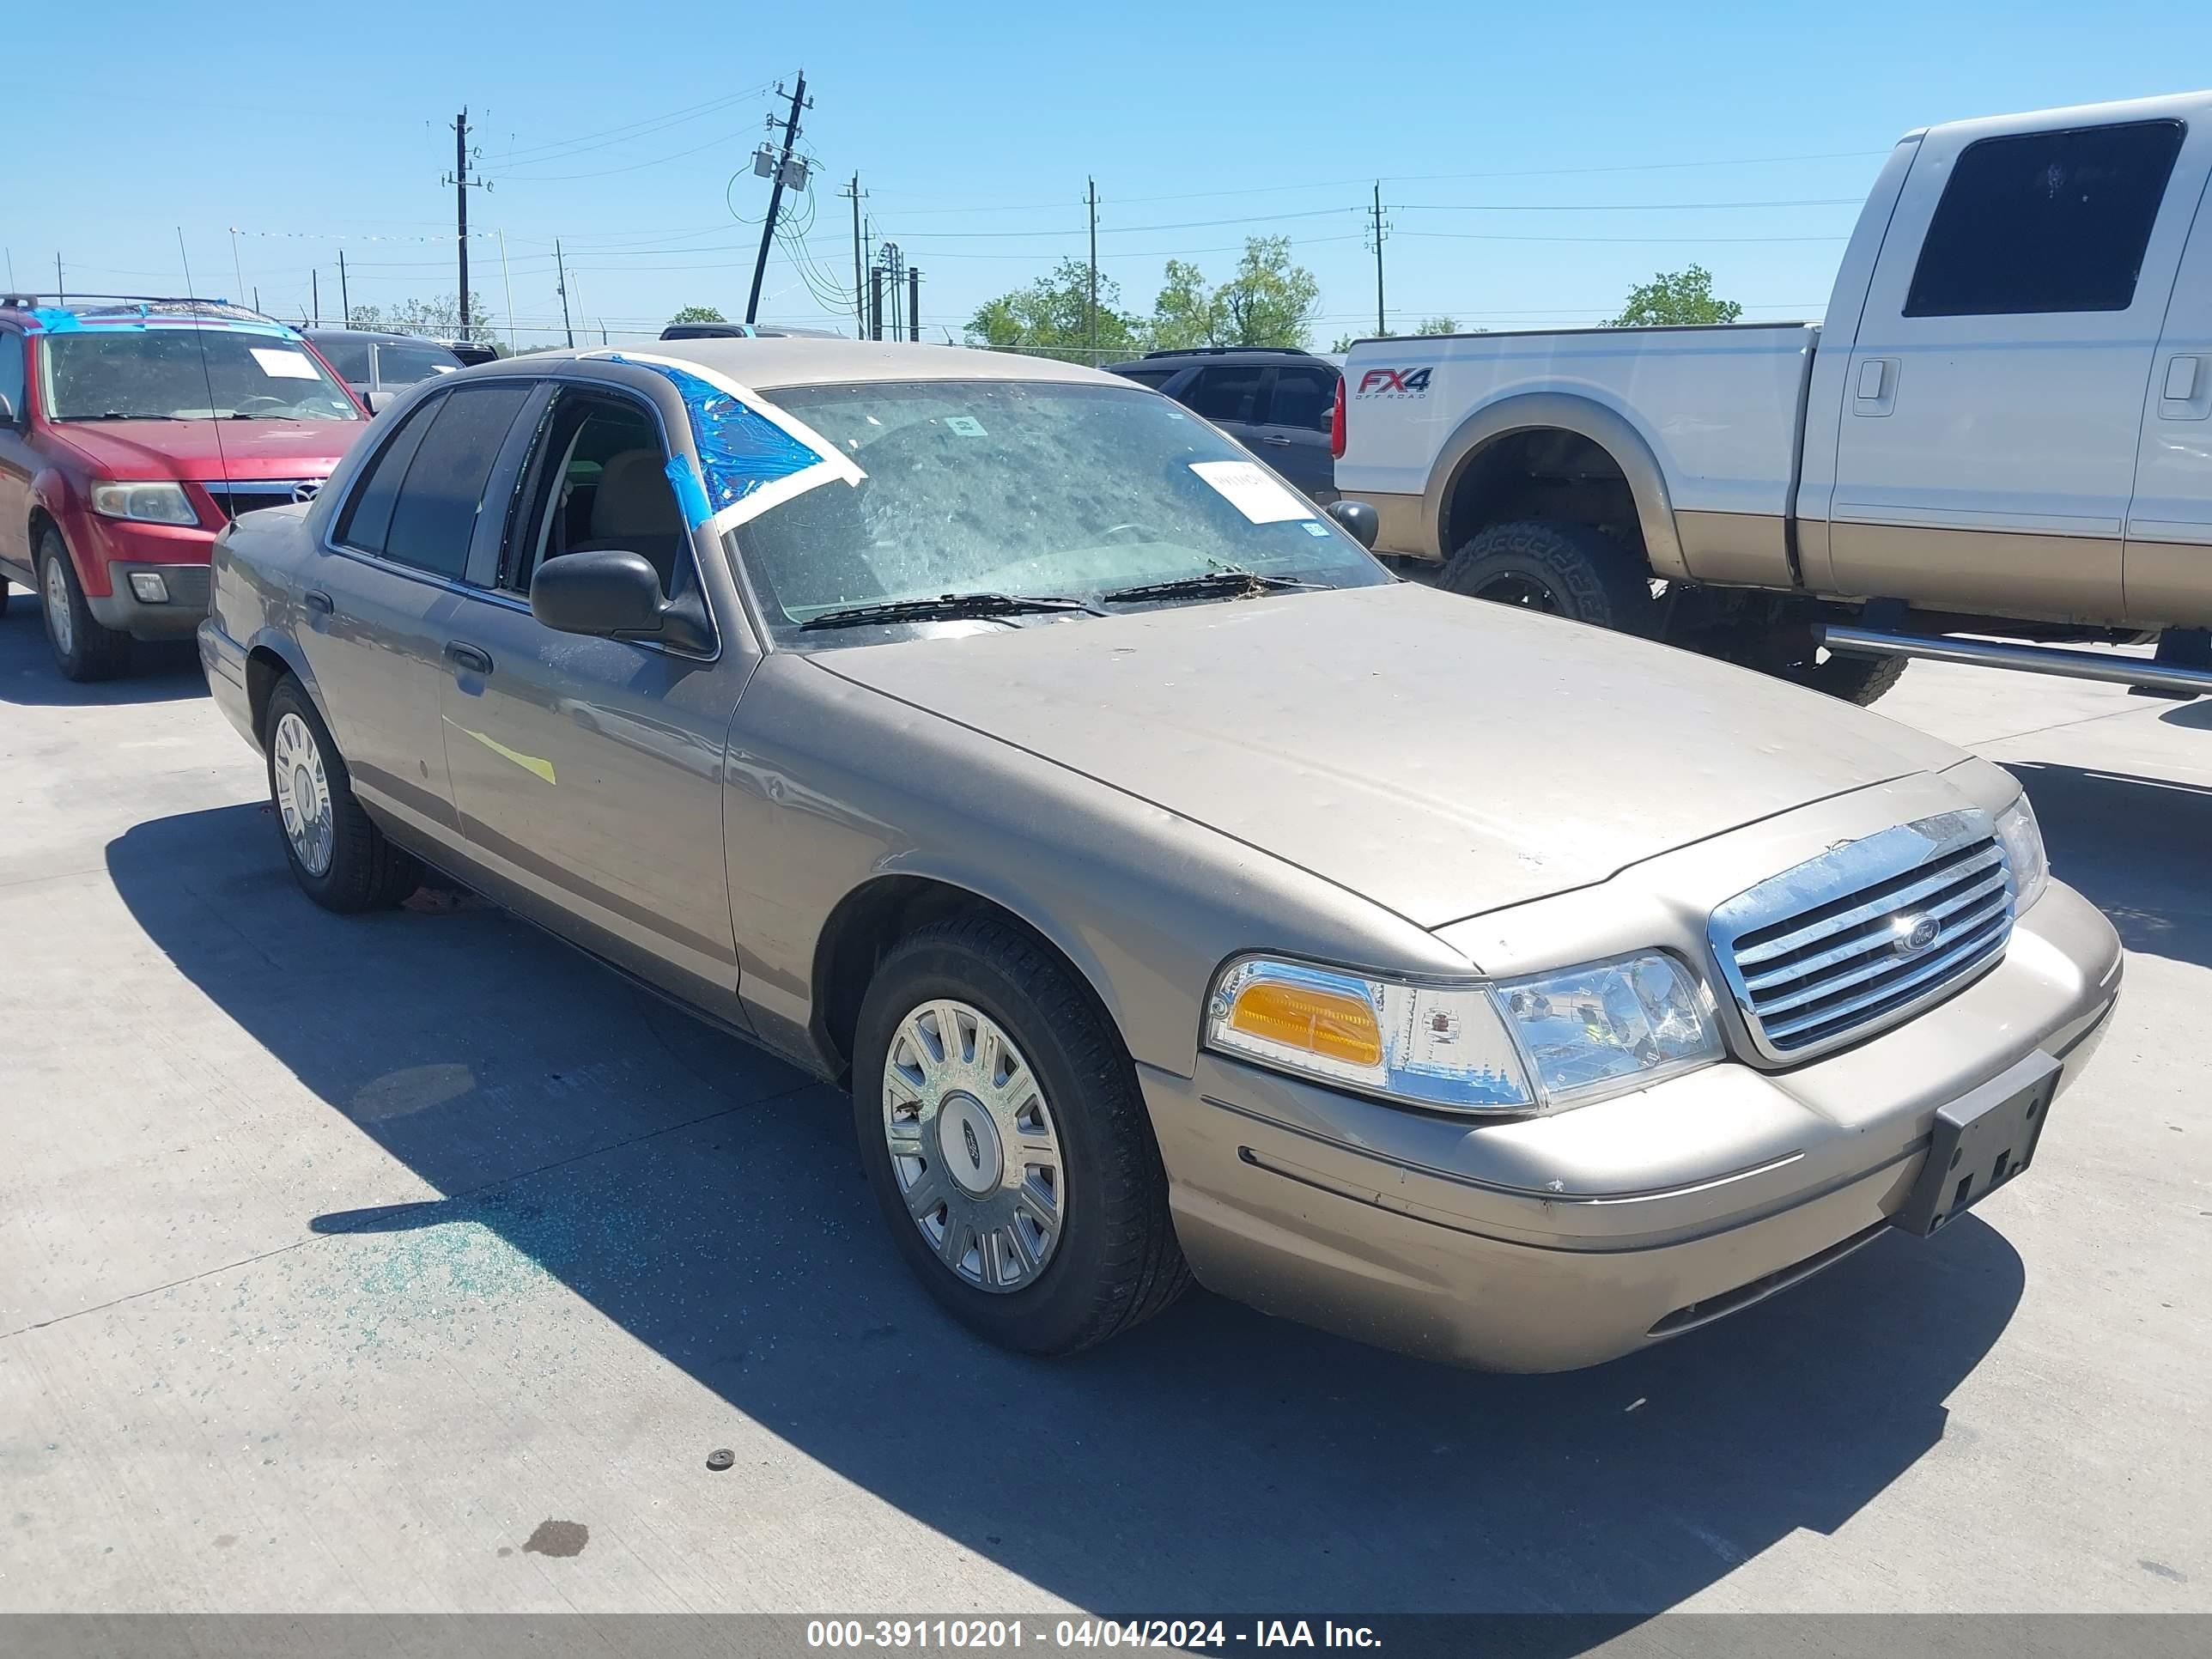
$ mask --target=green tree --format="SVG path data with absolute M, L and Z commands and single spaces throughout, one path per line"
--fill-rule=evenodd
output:
M 1084 261 L 1066 258 L 1048 275 L 1025 287 L 986 301 L 969 319 L 965 330 L 969 343 L 1080 362 L 1093 362 L 1090 268 Z M 1144 330 L 1141 319 L 1121 311 L 1119 285 L 1103 274 L 1097 278 L 1097 362 L 1109 362 L 1142 350 Z
M 1482 331 L 1465 330 L 1457 319 L 1447 315 L 1426 318 L 1414 329 L 1414 335 L 1422 337 L 1450 335 L 1471 331 Z
M 367 304 L 352 307 L 349 319 L 354 328 L 447 339 L 461 337 L 458 292 L 426 300 L 410 299 L 386 308 Z M 489 343 L 495 339 L 489 322 L 490 312 L 482 295 L 471 291 L 470 306 L 471 321 L 467 337 Z
M 1152 349 L 1184 349 L 1218 343 L 1212 295 L 1200 268 L 1189 262 L 1170 258 L 1165 265 L 1163 286 L 1156 299 L 1148 335 Z
M 679 309 L 669 320 L 671 325 L 690 323 L 723 323 L 728 320 L 719 309 L 710 306 L 692 305 Z
M 1736 302 L 1715 297 L 1711 271 L 1694 264 L 1681 271 L 1657 273 L 1651 282 L 1633 287 L 1623 312 L 1610 325 L 1618 327 L 1733 323 L 1740 318 L 1743 307 Z
M 1291 262 L 1290 240 L 1287 236 L 1249 237 L 1236 273 L 1213 294 L 1212 306 L 1214 332 L 1219 343 L 1243 346 L 1305 347 L 1310 341 L 1310 327 L 1320 307 L 1320 284 L 1310 270 Z
M 1412 331 L 1414 337 L 1466 333 L 1481 333 L 1488 331 L 1463 326 L 1457 319 L 1446 315 L 1426 318 Z M 1408 337 L 1395 330 L 1387 330 L 1380 335 L 1366 332 L 1349 333 L 1340 336 L 1332 348 L 1333 351 L 1340 354 L 1348 350 L 1360 339 Z

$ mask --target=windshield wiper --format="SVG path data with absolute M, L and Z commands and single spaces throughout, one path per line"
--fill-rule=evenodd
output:
M 105 410 L 97 415 L 82 415 L 58 417 L 65 420 L 99 421 L 182 421 L 191 418 L 163 412 L 134 412 L 114 410 Z
M 1328 585 L 1297 579 L 1267 574 L 1225 565 L 1191 577 L 1149 583 L 1109 591 L 1101 595 L 1102 603 L 1111 604 L 1210 597 L 1247 598 L 1273 592 L 1319 590 Z
M 1045 595 L 1023 596 L 989 592 L 947 594 L 937 598 L 889 601 L 838 609 L 812 617 L 800 624 L 801 629 L 811 630 L 907 622 L 999 617 L 1029 612 L 1079 611 L 1093 615 L 1105 615 L 1092 601 L 1073 597 Z

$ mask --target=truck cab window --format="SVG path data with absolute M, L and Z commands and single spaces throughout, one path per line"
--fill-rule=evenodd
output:
M 1907 318 L 2127 310 L 2131 305 L 2142 259 L 2185 131 L 2179 121 L 2154 121 L 1984 139 L 1966 147 L 1957 158 L 1927 232 L 1903 312 Z

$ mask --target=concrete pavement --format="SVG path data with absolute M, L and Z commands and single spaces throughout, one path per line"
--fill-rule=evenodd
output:
M 1916 665 L 1882 711 L 1982 750 L 2028 780 L 2060 873 L 2112 913 L 2134 954 L 2116 1027 L 2045 1136 L 2035 1171 L 1932 1243 L 1890 1237 L 1789 1295 L 1643 1356 L 1563 1378 L 1486 1378 L 1374 1352 L 1196 1293 L 1136 1334 L 1071 1363 L 1035 1364 L 985 1348 L 941 1317 L 896 1262 L 858 1174 L 841 1097 L 651 1000 L 503 914 L 468 902 L 346 921 L 314 909 L 292 887 L 252 757 L 208 704 L 188 653 L 102 689 L 70 686 L 46 663 L 35 606 L 18 592 L 0 643 L 0 1611 L 1188 1611 L 1335 1604 L 1361 1610 L 2212 1610 L 2212 1115 L 2204 1109 L 2204 1009 L 2212 1004 L 2212 702 L 2176 706 L 2098 686 Z

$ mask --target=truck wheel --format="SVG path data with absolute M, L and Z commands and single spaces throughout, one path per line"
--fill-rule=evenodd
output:
M 1522 521 L 1489 526 L 1468 541 L 1449 560 L 1437 583 L 1447 591 L 1553 614 L 1620 631 L 1649 636 L 1657 632 L 1658 606 L 1652 596 L 1649 572 L 1636 556 L 1594 527 L 1566 523 Z
M 131 641 L 128 635 L 104 627 L 91 613 L 60 532 L 49 526 L 40 538 L 37 562 L 46 634 L 55 663 L 65 678 L 81 684 L 112 678 L 129 665 Z
M 270 791 L 289 861 L 300 886 L 314 902 L 332 911 L 349 914 L 396 906 L 416 890 L 422 874 L 419 862 L 391 843 L 354 798 L 346 769 L 323 721 L 298 681 L 287 674 L 270 696 L 264 726 Z
M 1784 676 L 1808 687 L 1863 707 L 1871 704 L 1895 686 L 1910 663 L 1903 657 L 1873 658 L 1831 653 L 1825 659 L 1802 664 Z
M 935 922 L 909 935 L 885 956 L 865 995 L 856 1034 L 852 1096 L 863 1164 L 898 1249 L 930 1293 L 959 1320 L 995 1343 L 1031 1354 L 1068 1355 L 1116 1334 L 1167 1307 L 1189 1280 L 1169 1215 L 1167 1181 L 1129 1055 L 1104 1012 L 1065 965 L 1012 924 L 974 914 Z

